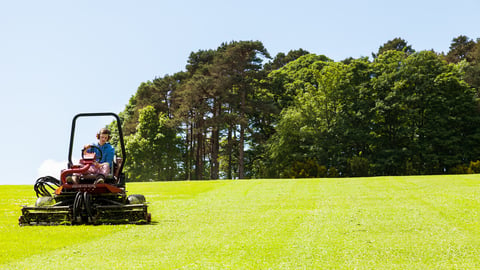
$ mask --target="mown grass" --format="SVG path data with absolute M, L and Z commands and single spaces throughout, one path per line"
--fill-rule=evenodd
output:
M 309 269 L 480 269 L 480 175 L 457 176 L 394 177 L 323 179 L 166 182 L 158 183 L 134 183 L 127 186 L 131 194 L 140 193 L 146 195 L 153 218 L 153 225 L 20 227 L 16 224 L 22 204 L 32 205 L 35 199 L 31 186 L 0 186 L 0 269 Z

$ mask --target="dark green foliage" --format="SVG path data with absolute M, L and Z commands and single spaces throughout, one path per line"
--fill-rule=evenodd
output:
M 478 166 L 470 161 L 480 159 L 480 113 L 478 99 L 480 60 L 480 44 L 462 36 L 453 40 L 450 52 L 446 56 L 432 51 L 416 51 L 401 38 L 396 38 L 382 45 L 371 62 L 368 58 L 349 59 L 336 63 L 326 56 L 311 54 L 302 49 L 278 54 L 272 61 L 264 62 L 271 57 L 260 41 L 245 41 L 225 43 L 215 50 L 202 50 L 191 53 L 185 71 L 142 83 L 120 116 L 124 122 L 125 134 L 129 135 L 127 142 L 127 151 L 134 163 L 125 169 L 131 178 L 141 181 L 149 180 L 288 177 L 321 177 L 463 173 L 477 172 Z
M 354 156 L 348 160 L 348 162 L 350 166 L 350 174 L 351 176 L 360 177 L 368 176 L 369 174 L 369 169 L 370 165 L 369 160 L 360 156 Z
M 381 46 L 380 47 L 377 54 L 372 53 L 373 58 L 377 58 L 379 56 L 383 53 L 392 50 L 397 51 L 404 52 L 407 54 L 411 54 L 415 52 L 415 50 L 410 46 L 412 45 L 407 45 L 407 43 L 404 39 L 400 38 L 397 37 L 387 42 Z
M 285 170 L 283 177 L 292 178 L 310 178 L 327 177 L 328 169 L 324 166 L 319 164 L 313 160 L 308 160 L 304 162 L 299 161 L 295 161 L 291 167 L 290 166 L 286 172 Z
M 473 57 L 473 51 L 476 45 L 474 41 L 463 35 L 461 35 L 455 38 L 454 38 L 450 47 L 450 50 L 446 56 L 446 60 L 453 63 L 457 63 L 463 60 L 468 60 L 466 61 L 471 62 Z
M 321 62 L 290 71 L 290 77 L 297 81 L 294 101 L 292 105 L 283 110 L 282 116 L 270 141 L 270 155 L 280 172 L 290 167 L 295 171 L 299 164 L 303 164 L 309 160 L 316 160 L 320 164 L 337 169 L 340 175 L 363 176 L 372 175 L 427 174 L 444 173 L 458 165 L 478 158 L 479 152 L 475 147 L 479 144 L 478 129 L 480 118 L 475 99 L 475 92 L 463 80 L 462 66 L 448 65 L 437 54 L 427 51 L 410 54 L 400 51 L 385 51 L 373 63 L 362 59 L 350 60 L 348 64 Z M 306 78 L 305 74 L 315 74 Z M 360 159 L 357 153 L 363 153 Z

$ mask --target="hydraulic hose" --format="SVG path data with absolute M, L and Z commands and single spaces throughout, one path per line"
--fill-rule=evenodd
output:
M 93 218 L 92 197 L 90 193 L 86 192 L 80 192 L 80 191 L 76 193 L 74 201 L 72 211 L 73 209 L 73 218 L 75 222 L 75 219 L 81 218 L 82 210 L 84 209 L 88 219 L 91 221 L 93 220 Z
M 57 179 L 51 176 L 45 176 L 37 179 L 34 185 L 34 191 L 36 192 L 36 196 L 39 197 L 50 197 L 52 196 L 49 190 L 53 191 L 60 186 L 60 180 Z
M 84 192 L 83 195 L 84 206 L 86 210 L 89 221 L 93 219 L 91 200 L 91 194 Z

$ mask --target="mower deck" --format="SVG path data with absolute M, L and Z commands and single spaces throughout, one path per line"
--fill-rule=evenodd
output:
M 34 207 L 24 206 L 22 209 L 22 215 L 19 219 L 19 224 L 23 226 L 28 225 L 64 225 L 87 224 L 145 224 L 150 222 L 151 218 L 148 212 L 148 207 L 143 195 L 132 195 L 127 197 L 124 192 L 118 193 L 109 193 L 108 190 L 114 190 L 118 188 L 107 184 L 92 185 L 88 184 L 78 185 L 71 185 L 65 184 L 57 189 L 59 195 L 53 195 L 53 197 L 40 197 Z M 107 191 L 107 193 L 102 193 L 102 191 Z

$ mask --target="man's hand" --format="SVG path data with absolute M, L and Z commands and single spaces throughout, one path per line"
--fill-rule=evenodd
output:
M 83 152 L 84 155 L 88 153 L 87 150 L 92 147 L 91 146 L 90 144 L 86 144 L 88 145 L 84 145 Z

